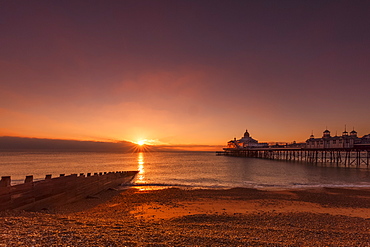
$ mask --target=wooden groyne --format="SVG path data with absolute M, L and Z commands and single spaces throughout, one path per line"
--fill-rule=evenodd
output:
M 215 153 L 218 155 L 257 158 L 274 160 L 295 161 L 299 161 L 316 164 L 332 164 L 337 166 L 352 167 L 369 167 L 370 161 L 370 147 L 366 146 L 367 147 L 345 148 L 318 148 L 316 149 L 308 148 L 243 148 L 239 149 L 225 148 L 224 151 L 219 151 Z
M 93 195 L 110 188 L 116 187 L 124 183 L 127 183 L 133 179 L 138 172 L 139 171 L 120 171 L 118 172 L 112 172 L 79 174 L 73 174 L 66 176 L 62 174 L 58 177 L 52 178 L 52 175 L 46 175 L 45 179 L 40 181 L 33 181 L 33 176 L 27 176 L 24 183 L 22 184 L 11 185 L 11 176 L 2 176 L 0 182 L 0 211 L 13 209 L 26 210 L 34 210 L 49 209 L 53 207 L 67 204 L 87 197 L 88 196 Z

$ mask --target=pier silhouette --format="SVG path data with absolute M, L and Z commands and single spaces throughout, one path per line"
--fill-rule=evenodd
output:
M 223 149 L 225 151 L 217 151 L 216 155 L 269 159 L 272 160 L 297 161 L 306 162 L 316 164 L 320 163 L 325 164 L 334 164 L 338 166 L 353 167 L 369 166 L 370 158 L 370 135 L 366 135 L 361 138 L 357 137 L 357 132 L 354 130 L 350 132 L 350 136 L 345 129 L 341 136 L 331 136 L 330 131 L 326 129 L 321 138 L 314 138 L 313 133 L 305 143 L 299 143 L 293 142 L 292 144 L 280 145 L 273 145 L 269 146 L 267 143 L 258 143 L 258 141 L 251 138 L 248 131 L 245 132 L 244 137 L 238 140 L 235 139 L 228 142 L 227 147 Z

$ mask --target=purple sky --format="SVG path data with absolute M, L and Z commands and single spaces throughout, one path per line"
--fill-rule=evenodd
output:
M 304 141 L 313 132 L 318 137 L 326 127 L 334 134 L 342 132 L 346 123 L 348 130 L 356 129 L 360 136 L 370 133 L 370 1 L 219 1 L 215 0 L 123 1 L 104 0 L 98 1 L 40 1 L 0 0 L 0 135 L 87 140 L 122 140 L 135 141 L 143 139 L 156 144 L 224 144 L 234 137 L 241 137 L 247 127 L 254 139 L 261 141 Z

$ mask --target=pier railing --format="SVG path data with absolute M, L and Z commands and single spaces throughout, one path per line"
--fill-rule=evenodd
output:
M 62 174 L 58 177 L 52 178 L 52 175 L 46 175 L 45 179 L 40 181 L 33 181 L 33 176 L 26 176 L 24 183 L 22 184 L 11 185 L 11 176 L 2 176 L 0 182 L 0 211 L 12 209 L 33 210 L 47 209 L 65 204 L 85 198 L 90 195 L 96 194 L 109 188 L 115 187 L 123 183 L 127 183 L 133 179 L 137 173 L 137 171 L 118 171 L 117 172 L 91 173 L 84 174 L 84 173 L 68 175 Z
M 295 161 L 299 161 L 317 164 L 319 163 L 328 164 L 334 164 L 338 166 L 343 166 L 348 167 L 352 166 L 357 167 L 369 166 L 370 162 L 370 147 L 357 147 L 355 148 L 335 148 L 319 149 L 297 148 L 240 148 L 242 149 L 225 148 L 224 151 L 219 151 L 215 153 L 219 155 L 258 158 L 274 160 Z

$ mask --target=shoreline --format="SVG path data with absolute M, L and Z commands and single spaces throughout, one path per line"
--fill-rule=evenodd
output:
M 249 189 L 263 191 L 293 191 L 323 189 L 340 189 L 363 190 L 370 190 L 370 184 L 356 185 L 353 184 L 349 185 L 340 185 L 326 184 L 316 185 L 292 186 L 294 187 L 288 186 L 268 186 L 262 187 L 264 186 L 244 187 L 238 186 L 234 187 L 228 186 L 210 186 L 208 187 L 204 186 L 182 185 L 168 185 L 154 184 L 156 185 L 148 184 L 133 184 L 128 186 L 122 186 L 123 188 L 118 190 L 136 189 L 152 191 L 150 190 L 161 190 L 166 189 L 177 188 L 183 190 L 219 190 L 242 189 Z
M 363 246 L 370 242 L 370 189 L 328 188 L 270 191 L 247 188 L 217 189 L 191 189 L 169 188 L 158 190 L 141 190 L 136 187 L 125 190 L 109 190 L 87 199 L 58 208 L 38 212 L 10 211 L 0 213 L 0 235 L 6 246 L 29 245 L 38 246 L 53 245 L 68 246 L 84 246 L 88 245 L 103 246 L 219 246 L 284 246 L 289 245 L 312 246 L 332 245 L 351 246 Z

